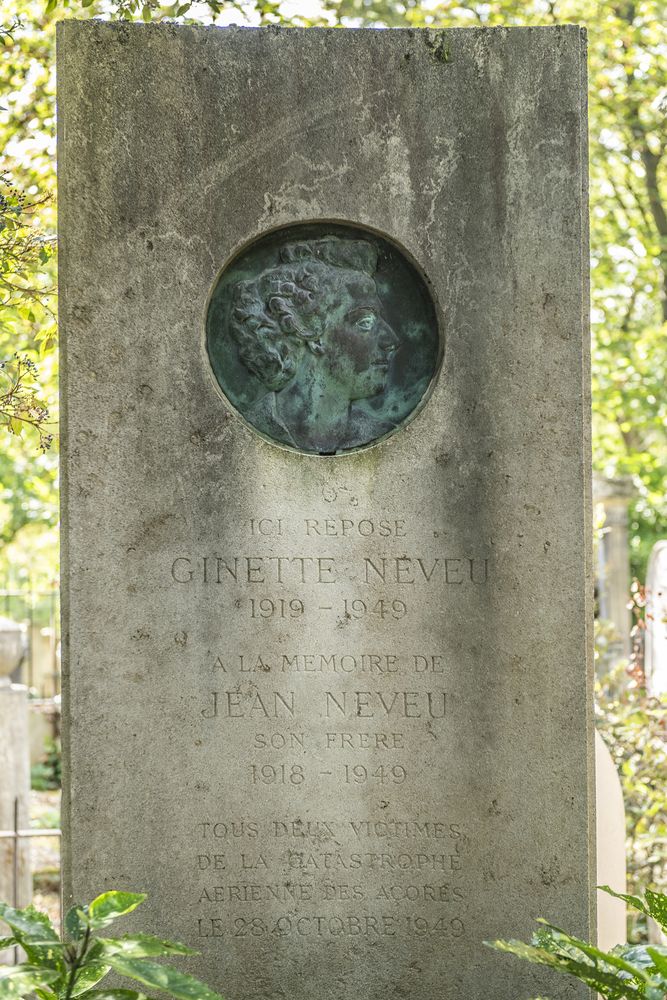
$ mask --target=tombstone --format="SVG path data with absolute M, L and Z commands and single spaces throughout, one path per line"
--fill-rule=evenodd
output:
M 651 552 L 648 564 L 646 582 L 646 607 L 645 658 L 644 662 L 647 690 L 653 697 L 660 697 L 667 692 L 667 540 L 662 540 L 655 544 Z
M 579 27 L 446 31 L 222 29 L 67 21 L 59 26 L 61 317 L 65 345 L 64 736 L 69 785 L 65 797 L 65 902 L 115 887 L 148 891 L 134 926 L 182 939 L 201 950 L 189 967 L 232 1000 L 473 997 L 586 996 L 550 973 L 484 948 L 483 939 L 528 935 L 541 914 L 583 936 L 594 935 L 591 859 L 593 744 L 589 712 L 591 593 L 586 206 L 585 39 Z
M 596 731 L 595 738 L 596 788 L 597 885 L 607 885 L 619 893 L 626 893 L 626 848 L 625 809 L 621 782 L 611 754 L 600 734 Z M 627 909 L 624 901 L 597 890 L 597 945 L 605 951 L 627 941 Z
M 45 758 L 59 738 L 60 726 L 60 698 L 53 699 L 32 699 L 29 706 L 29 749 L 31 766 L 44 762 Z
M 608 670 L 621 659 L 628 659 L 631 651 L 632 616 L 629 605 L 631 576 L 628 507 L 636 493 L 631 476 L 607 478 L 597 474 L 593 478 L 593 497 L 602 519 L 602 531 L 598 546 L 597 575 L 599 617 L 614 624 L 617 637 L 609 652 L 606 664 Z
M 27 634 L 27 629 L 25 625 L 11 618 L 0 616 L 0 678 L 6 678 L 13 674 L 16 680 L 20 675 L 21 669 L 29 649 Z
M 30 768 L 29 763 L 28 715 L 27 687 L 10 683 L 8 677 L 1 672 L 10 665 L 4 656 L 0 662 L 0 782 L 0 830 L 8 834 L 16 829 L 26 829 L 29 825 Z M 0 900 L 23 906 L 30 904 L 32 896 L 32 881 L 30 863 L 29 840 L 23 839 L 17 843 L 11 838 L 3 837 L 0 841 Z M 10 949 L 0 950 L 0 962 L 12 962 L 13 954 Z

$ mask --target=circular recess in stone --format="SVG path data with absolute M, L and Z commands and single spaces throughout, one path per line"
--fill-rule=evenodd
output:
M 212 369 L 224 395 L 245 421 L 264 437 L 283 446 L 308 454 L 332 455 L 355 451 L 395 432 L 415 414 L 436 377 L 443 352 L 435 306 L 424 279 L 402 251 L 383 237 L 355 226 L 317 222 L 288 227 L 263 235 L 242 251 L 222 271 L 213 290 L 207 313 L 207 347 Z

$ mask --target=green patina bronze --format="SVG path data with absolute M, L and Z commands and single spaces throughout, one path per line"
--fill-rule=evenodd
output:
M 383 238 L 352 226 L 313 223 L 278 230 L 256 240 L 223 271 L 212 294 L 207 320 L 207 346 L 214 374 L 226 397 L 249 424 L 267 438 L 298 451 L 317 454 L 335 454 L 363 447 L 395 431 L 415 412 L 436 375 L 442 352 L 434 304 L 423 279 L 402 252 Z

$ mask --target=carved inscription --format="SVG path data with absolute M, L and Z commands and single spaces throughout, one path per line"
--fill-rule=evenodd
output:
M 408 820 L 372 821 L 351 819 L 338 821 L 275 820 L 270 822 L 208 820 L 197 824 L 195 835 L 202 849 L 196 858 L 195 868 L 200 881 L 198 902 L 204 909 L 196 924 L 199 937 L 249 936 L 367 936 L 404 934 L 419 936 L 460 937 L 465 931 L 464 923 L 456 913 L 467 897 L 461 868 L 468 840 L 460 824 L 437 820 Z M 253 914 L 258 903 L 286 904 L 290 911 L 269 920 Z M 349 912 L 352 905 L 394 906 L 391 912 Z M 317 913 L 317 907 L 325 903 L 345 904 L 349 911 L 337 913 Z M 433 905 L 434 916 L 423 916 L 413 904 Z M 336 844 L 352 841 L 356 848 L 348 851 L 337 849 Z M 288 872 L 288 881 L 270 880 L 276 872 Z M 293 903 L 305 904 L 294 911 Z
M 241 555 L 227 556 L 179 556 L 172 562 L 171 575 L 173 581 L 180 584 L 199 582 L 218 585 L 232 582 L 243 585 L 282 584 L 292 585 L 305 584 L 334 584 L 340 582 L 345 575 L 334 557 L 315 557 L 302 555 L 260 556 Z M 361 578 L 365 584 L 380 582 L 401 585 L 413 585 L 417 583 L 482 584 L 488 580 L 488 559 L 475 559 L 468 557 L 427 558 L 406 556 L 388 558 L 382 556 L 373 558 L 365 557 L 351 571 L 351 580 Z
M 446 695 L 444 691 L 368 691 L 323 692 L 319 715 L 326 718 L 407 719 L 445 719 Z M 205 718 L 245 719 L 262 718 L 294 718 L 298 710 L 295 691 L 270 691 L 263 694 L 255 690 L 244 692 L 235 689 L 223 691 L 212 691 L 210 704 L 201 710 Z
M 248 815 L 203 816 L 192 831 L 197 845 L 192 857 L 198 912 L 195 934 L 204 939 L 363 938 L 406 936 L 449 940 L 463 935 L 467 893 L 465 861 L 470 844 L 464 816 L 429 816 L 429 810 L 396 818 L 410 789 L 428 773 L 429 759 L 424 757 L 423 738 L 446 746 L 457 705 L 454 665 L 438 648 L 406 648 L 400 641 L 403 618 L 420 615 L 426 594 L 489 587 L 492 566 L 487 552 L 464 553 L 442 543 L 435 528 L 431 550 L 413 551 L 411 539 L 419 534 L 406 518 L 250 517 L 245 523 L 247 551 L 175 554 L 165 568 L 168 586 L 192 588 L 199 600 L 228 609 L 240 632 L 224 634 L 195 666 L 201 680 L 199 701 L 192 703 L 204 740 L 235 745 L 234 780 L 247 797 Z M 320 646 L 301 642 L 302 632 L 309 620 L 321 621 Z M 310 804 L 323 796 L 337 803 L 336 817 L 313 814 Z M 359 806 L 367 800 L 383 818 L 370 819 Z M 265 802 L 279 806 L 270 819 L 265 816 Z

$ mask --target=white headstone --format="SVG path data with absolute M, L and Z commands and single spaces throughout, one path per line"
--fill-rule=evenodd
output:
M 626 888 L 625 813 L 621 782 L 611 754 L 600 734 L 595 733 L 596 774 L 597 877 L 597 885 L 608 885 L 617 892 L 624 893 Z M 598 946 L 607 950 L 627 940 L 627 924 L 626 907 L 624 902 L 598 890 L 597 905 L 598 933 Z
M 18 818 L 18 828 L 25 829 L 29 822 L 29 801 L 30 782 L 27 689 L 23 686 L 11 684 L 0 676 L 0 831 L 12 831 Z M 0 838 L 0 900 L 24 906 L 30 902 L 32 890 L 29 849 L 29 842 L 25 839 L 18 843 L 18 867 L 15 871 L 15 841 L 9 838 Z M 11 960 L 11 952 L 0 950 L 0 962 Z M 14 813 L 18 801 L 18 817 Z
M 598 515 L 602 520 L 602 533 L 599 539 L 596 577 L 600 618 L 612 623 L 617 634 L 616 642 L 610 652 L 611 666 L 620 659 L 628 658 L 630 654 L 630 633 L 632 626 L 632 616 L 628 606 L 631 580 L 628 507 L 635 494 L 632 477 L 619 477 L 613 480 L 596 474 L 593 478 L 593 497 Z
M 667 693 L 667 540 L 662 540 L 655 545 L 651 553 L 648 565 L 646 584 L 646 632 L 645 665 L 647 688 L 652 695 L 657 696 Z

